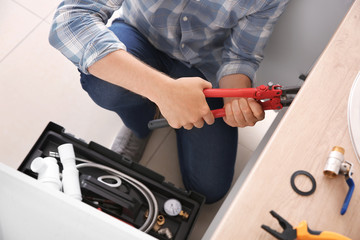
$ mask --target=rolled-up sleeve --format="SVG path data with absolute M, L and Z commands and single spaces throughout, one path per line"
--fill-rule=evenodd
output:
M 218 82 L 223 76 L 234 74 L 245 74 L 252 80 L 254 79 L 255 73 L 259 66 L 259 65 L 263 58 L 263 51 L 268 40 L 271 34 L 275 24 L 279 17 L 285 9 L 288 0 L 279 0 L 277 1 L 264 1 L 266 2 L 261 9 L 254 10 L 253 13 L 239 19 L 238 24 L 233 29 L 228 39 L 226 40 L 222 57 L 222 64 L 217 74 Z
M 59 6 L 55 14 L 52 25 L 50 30 L 49 39 L 50 44 L 57 49 L 83 72 L 88 74 L 88 67 L 108 54 L 114 51 L 121 49 L 127 50 L 125 46 L 105 25 L 113 13 L 120 8 L 123 0 L 112 0 L 108 1 L 102 0 L 95 1 L 89 0 L 64 0 Z

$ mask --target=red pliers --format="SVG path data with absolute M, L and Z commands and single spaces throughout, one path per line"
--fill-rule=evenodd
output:
M 245 88 L 223 89 L 204 89 L 204 95 L 208 98 L 238 97 L 245 98 L 252 98 L 258 101 L 262 106 L 264 110 L 279 110 L 290 105 L 292 101 L 297 93 L 301 87 L 293 87 L 285 88 L 280 85 L 274 85 L 270 83 L 267 85 L 269 86 L 261 85 L 255 88 Z M 154 129 L 169 126 L 165 118 L 150 121 L 148 125 L 149 129 L 153 130 Z M 211 110 L 215 118 L 223 117 L 226 115 L 223 107 L 222 109 Z

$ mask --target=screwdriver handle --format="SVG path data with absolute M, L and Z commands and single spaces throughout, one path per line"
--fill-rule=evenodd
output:
M 164 118 L 159 118 L 161 119 L 157 119 L 149 121 L 148 126 L 148 127 L 150 130 L 154 130 L 159 128 L 168 127 L 169 125 L 166 119 Z

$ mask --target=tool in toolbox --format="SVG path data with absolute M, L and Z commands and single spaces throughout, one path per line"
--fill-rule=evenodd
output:
M 282 240 L 296 240 L 294 239 L 301 240 L 351 240 L 351 239 L 337 233 L 326 231 L 314 231 L 309 228 L 306 221 L 300 222 L 298 226 L 295 228 L 283 218 L 274 211 L 270 211 L 270 213 L 273 217 L 277 219 L 280 225 L 284 231 L 281 233 L 278 232 L 265 225 L 260 226 L 266 231 L 276 238 Z
M 255 88 L 245 88 L 223 89 L 203 89 L 204 95 L 208 98 L 238 97 L 247 98 L 252 98 L 258 101 L 262 106 L 263 110 L 279 110 L 290 105 L 298 91 L 299 91 L 300 87 L 284 87 L 280 85 L 275 85 L 270 82 L 268 86 L 262 85 Z M 166 119 L 162 118 L 153 120 L 148 123 L 148 128 L 152 130 L 155 129 L 165 127 L 169 125 Z M 223 107 L 222 109 L 216 109 L 211 111 L 215 118 L 223 117 L 226 115 Z M 260 101 L 265 100 L 267 101 Z

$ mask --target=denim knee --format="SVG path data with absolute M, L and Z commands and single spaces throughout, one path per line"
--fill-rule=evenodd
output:
M 81 83 L 84 90 L 87 91 L 89 95 L 96 104 L 106 109 L 117 113 L 125 125 L 133 131 L 137 137 L 143 138 L 147 136 L 150 131 L 147 126 L 148 122 L 153 119 L 156 111 L 156 105 L 146 98 L 120 87 L 102 80 L 91 75 L 81 74 L 81 75 Z
M 81 83 L 84 90 L 86 91 L 96 104 L 106 109 L 114 111 L 119 107 L 123 105 L 129 107 L 137 105 L 142 103 L 145 99 L 139 95 L 136 94 L 128 90 L 113 84 L 100 79 L 92 75 L 87 75 L 81 72 Z
M 233 175 L 222 178 L 215 176 L 211 178 L 203 178 L 201 179 L 199 178 L 195 180 L 188 179 L 184 179 L 184 183 L 186 188 L 190 190 L 194 191 L 203 195 L 206 197 L 206 203 L 209 204 L 214 203 L 218 201 L 224 197 L 226 195 L 230 188 L 232 180 L 232 176 Z

